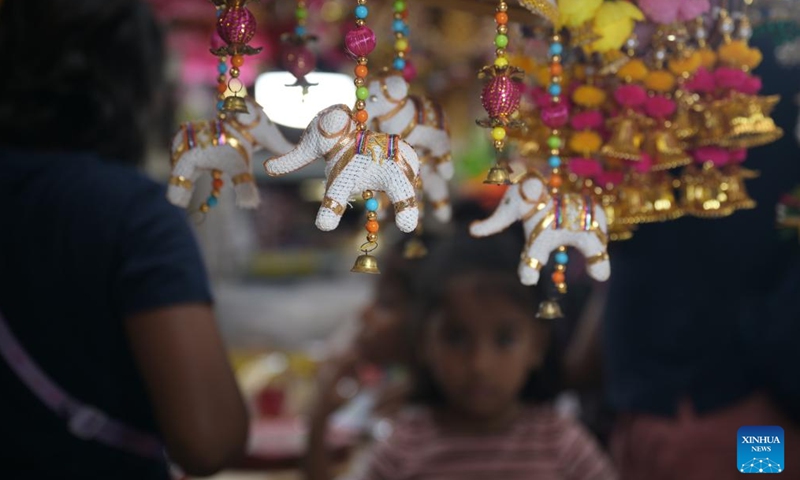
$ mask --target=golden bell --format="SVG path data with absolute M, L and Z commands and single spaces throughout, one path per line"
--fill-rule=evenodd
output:
M 677 219 L 684 214 L 676 199 L 673 184 L 673 178 L 668 172 L 658 172 L 653 174 L 652 187 L 645 192 L 648 200 L 648 204 L 652 205 L 652 215 L 650 220 L 654 222 L 660 222 Z
M 734 212 L 734 208 L 730 201 L 728 190 L 729 186 L 724 180 L 721 172 L 710 163 L 705 163 L 700 171 L 696 165 L 690 165 L 683 170 L 681 181 L 681 206 L 686 213 L 700 218 L 719 218 L 728 216 Z
M 357 258 L 350 272 L 358 273 L 375 274 L 380 274 L 378 266 L 377 260 L 374 256 L 364 253 Z
M 691 94 L 680 89 L 676 94 L 677 106 L 676 112 L 672 121 L 672 128 L 677 139 L 684 141 L 691 139 L 697 134 L 699 128 L 694 114 L 695 112 L 694 107 L 698 99 L 696 94 Z
M 777 127 L 773 119 L 769 116 L 779 100 L 779 96 L 770 96 L 766 97 L 745 95 L 736 93 L 724 106 L 724 110 L 728 123 L 728 135 L 724 143 L 725 147 L 737 149 L 758 147 L 773 142 L 783 136 L 783 130 Z
M 722 110 L 730 100 L 719 100 L 706 104 L 697 106 L 697 110 L 701 118 L 700 123 L 701 127 L 698 136 L 699 138 L 697 143 L 702 146 L 719 145 L 723 144 L 728 135 L 728 130 L 725 117 Z
M 511 184 L 510 179 L 510 173 L 505 166 L 494 165 L 489 171 L 486 178 L 483 182 L 484 184 L 499 185 L 507 185 Z
M 721 185 L 725 187 L 729 202 L 731 207 L 736 210 L 745 209 L 752 209 L 756 207 L 756 203 L 749 195 L 745 186 L 745 177 L 741 174 L 742 172 L 738 165 L 730 165 L 722 170 Z
M 559 304 L 553 300 L 547 300 L 540 302 L 538 310 L 536 314 L 536 318 L 549 320 L 561 318 L 564 316 Z
M 244 97 L 235 96 L 229 96 L 224 100 L 223 107 L 223 111 L 231 113 L 249 113 Z
M 420 239 L 415 237 L 411 239 L 405 244 L 404 249 L 404 258 L 409 259 L 417 259 L 425 257 L 428 253 L 427 247 L 425 245 Z
M 652 218 L 654 210 L 652 203 L 646 197 L 645 192 L 650 188 L 649 175 L 636 172 L 631 172 L 625 182 L 619 186 L 619 201 L 620 207 L 617 218 L 617 222 L 626 225 L 646 223 Z
M 653 170 L 667 170 L 687 165 L 692 162 L 692 158 L 687 154 L 683 145 L 676 137 L 674 131 L 670 129 L 660 129 L 652 132 L 648 137 L 648 150 L 654 159 Z
M 601 148 L 601 154 L 608 157 L 632 161 L 637 161 L 641 159 L 641 154 L 642 136 L 637 125 L 636 119 L 634 115 L 626 115 L 617 119 L 611 120 L 612 128 L 612 132 L 609 141 Z
M 620 220 L 622 213 L 622 206 L 617 194 L 616 188 L 613 187 L 609 188 L 603 188 L 600 197 L 600 201 L 606 215 L 607 228 L 609 241 L 623 241 L 632 238 L 634 226 L 621 222 Z

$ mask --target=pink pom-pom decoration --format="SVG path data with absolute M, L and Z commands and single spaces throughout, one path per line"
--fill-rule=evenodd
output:
M 252 13 L 245 7 L 230 7 L 226 9 L 219 18 L 217 27 L 220 37 L 229 44 L 237 44 L 242 45 L 246 44 L 252 39 L 256 32 L 256 20 Z
M 596 183 L 604 187 L 608 188 L 609 186 L 614 187 L 622 183 L 624 179 L 624 173 L 620 171 L 606 171 L 598 175 L 595 179 Z
M 590 110 L 578 113 L 572 116 L 570 123 L 573 129 L 578 130 L 598 130 L 602 128 L 604 123 L 604 119 L 602 113 L 597 110 Z
M 376 36 L 372 29 L 366 26 L 361 26 L 347 32 L 345 39 L 345 44 L 348 54 L 355 58 L 369 55 L 376 48 Z
M 741 92 L 748 95 L 756 95 L 762 90 L 763 84 L 761 78 L 756 76 L 748 76 L 741 86 Z
M 490 117 L 495 118 L 512 114 L 518 108 L 521 98 L 520 83 L 506 76 L 497 76 L 490 79 L 488 83 L 483 88 L 481 96 L 482 105 L 488 113 Z
M 674 114 L 676 110 L 676 104 L 672 100 L 662 96 L 655 96 L 651 98 L 648 98 L 645 105 L 645 110 L 648 116 L 655 118 L 662 119 L 662 120 Z
M 569 161 L 569 168 L 572 173 L 584 178 L 594 178 L 603 173 L 602 166 L 597 160 L 584 158 L 574 158 Z
M 541 111 L 541 117 L 544 124 L 551 129 L 561 128 L 567 124 L 569 120 L 569 110 L 566 104 L 558 103 L 544 107 Z
M 748 154 L 747 149 L 736 149 L 738 150 L 733 150 L 729 152 L 730 163 L 740 164 L 746 161 Z
M 717 86 L 722 89 L 740 91 L 747 80 L 747 73 L 739 69 L 736 69 L 724 67 L 719 67 L 714 71 L 714 76 Z
M 535 87 L 530 90 L 529 94 L 531 99 L 537 108 L 541 109 L 544 108 L 552 103 L 552 98 L 549 94 L 544 88 L 540 87 Z
M 715 80 L 713 74 L 704 68 L 700 68 L 695 74 L 686 84 L 686 89 L 692 92 L 708 94 L 714 92 L 716 88 Z
M 728 151 L 724 149 L 716 147 L 705 147 L 696 149 L 691 153 L 697 163 L 702 164 L 710 162 L 716 167 L 724 166 L 730 162 L 730 155 Z
M 695 19 L 710 9 L 710 4 L 709 0 L 639 0 L 638 4 L 640 8 L 650 20 L 656 23 L 663 24 L 670 24 L 678 21 L 683 22 Z
M 638 85 L 623 85 L 616 89 L 614 93 L 614 97 L 617 102 L 624 107 L 633 108 L 638 107 L 643 105 L 647 99 L 647 93 L 645 89 Z

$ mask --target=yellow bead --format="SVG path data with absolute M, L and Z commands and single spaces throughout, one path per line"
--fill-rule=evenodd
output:
M 396 40 L 395 45 L 395 50 L 398 51 L 405 51 L 408 47 L 408 42 L 405 38 Z
M 509 63 L 507 58 L 505 57 L 499 57 L 495 59 L 494 65 L 498 67 L 507 67 Z
M 499 141 L 504 140 L 506 136 L 506 132 L 505 128 L 501 127 L 494 127 L 492 130 L 491 134 L 493 139 L 497 141 Z

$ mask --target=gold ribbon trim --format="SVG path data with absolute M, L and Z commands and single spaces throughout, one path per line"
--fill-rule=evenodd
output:
M 346 208 L 341 204 L 335 200 L 329 197 L 325 197 L 322 206 L 331 210 L 338 216 L 342 216 Z
M 232 182 L 234 185 L 238 185 L 247 182 L 254 182 L 254 178 L 252 174 L 248 172 L 245 172 L 232 177 Z
M 410 198 L 403 200 L 394 203 L 394 209 L 396 214 L 400 213 L 405 210 L 409 208 L 417 208 L 416 197 L 410 197 Z
M 193 182 L 185 177 L 181 176 L 171 176 L 169 180 L 169 185 L 177 186 L 189 190 L 191 190 L 193 186 Z
M 541 262 L 540 262 L 534 258 L 527 256 L 523 256 L 522 258 L 525 265 L 538 271 L 540 271 L 541 270 L 543 266 Z
M 607 252 L 602 252 L 602 253 L 586 258 L 586 261 L 587 265 L 593 265 L 609 260 L 609 256 L 608 256 Z

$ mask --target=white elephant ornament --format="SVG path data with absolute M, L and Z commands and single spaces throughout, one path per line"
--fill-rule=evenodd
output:
M 603 206 L 591 197 L 570 193 L 551 196 L 542 178 L 535 173 L 528 173 L 507 189 L 498 207 L 488 219 L 474 222 L 470 227 L 471 234 L 476 237 L 484 237 L 501 232 L 516 221 L 522 221 L 527 239 L 518 270 L 521 282 L 526 285 L 538 284 L 541 269 L 548 261 L 552 252 L 562 246 L 572 246 L 585 256 L 589 276 L 598 281 L 606 281 L 610 275 L 610 264 L 607 252 L 607 221 Z
M 369 83 L 370 97 L 366 106 L 369 117 L 373 119 L 376 130 L 385 133 L 398 135 L 415 148 L 421 159 L 420 173 L 423 195 L 432 207 L 436 218 L 443 222 L 449 221 L 451 213 L 447 180 L 451 179 L 454 173 L 454 168 L 451 158 L 451 139 L 446 117 L 440 105 L 426 97 L 412 96 L 408 95 L 409 85 L 400 74 L 392 73 L 383 75 Z
M 419 172 L 419 160 L 413 148 L 397 136 L 357 129 L 350 109 L 345 105 L 334 105 L 318 113 L 305 130 L 301 140 L 291 152 L 264 161 L 264 167 L 269 175 L 280 176 L 299 169 L 321 157 L 326 161 L 325 173 L 326 179 L 325 196 L 316 218 L 316 226 L 322 231 L 330 231 L 336 228 L 350 198 L 368 190 L 385 192 L 394 206 L 396 224 L 400 230 L 407 233 L 413 231 L 417 226 L 419 215 L 415 194 L 415 186 Z
M 230 114 L 224 119 L 219 119 L 184 123 L 174 137 L 172 144 L 172 174 L 169 181 L 167 196 L 171 203 L 184 208 L 188 206 L 193 193 L 196 181 L 203 172 L 220 171 L 229 177 L 234 186 L 237 206 L 244 208 L 256 208 L 260 201 L 252 172 L 252 158 L 255 151 L 265 150 L 277 154 L 288 152 L 294 147 L 283 135 L 255 101 L 247 96 L 246 101 L 248 113 Z

